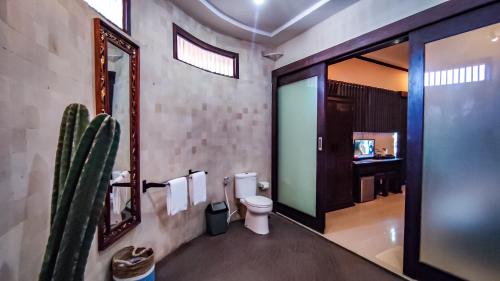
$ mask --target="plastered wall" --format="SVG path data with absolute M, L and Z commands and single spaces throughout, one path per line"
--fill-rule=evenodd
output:
M 368 86 L 396 91 L 408 91 L 408 72 L 387 67 L 358 59 L 351 59 L 335 64 L 329 65 L 328 70 L 328 79 Z
M 444 2 L 447 0 L 360 0 L 351 5 L 328 18 L 299 35 L 277 47 L 276 51 L 285 55 L 277 61 L 275 67 L 278 68 L 293 62 L 314 54 L 389 24 Z

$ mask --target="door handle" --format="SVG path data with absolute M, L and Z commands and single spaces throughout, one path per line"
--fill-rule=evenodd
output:
M 318 151 L 322 151 L 322 144 L 323 140 L 322 137 L 318 137 Z

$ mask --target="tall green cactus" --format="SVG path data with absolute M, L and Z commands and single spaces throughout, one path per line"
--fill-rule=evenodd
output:
M 52 198 L 51 215 L 50 221 L 52 226 L 60 197 L 64 188 L 64 185 L 70 165 L 71 161 L 74 156 L 78 144 L 82 135 L 89 123 L 89 113 L 86 107 L 80 104 L 71 104 L 65 109 L 61 123 L 57 151 L 56 156 L 54 178 Z
M 39 277 L 39 281 L 68 281 L 83 280 L 86 263 L 98 220 L 102 210 L 110 176 L 118 148 L 120 132 L 119 123 L 107 114 L 99 114 L 86 129 L 81 138 L 72 157 L 62 192 L 58 197 L 57 210 L 54 217 L 41 271 Z
M 83 242 L 83 243 L 74 275 L 75 277 L 74 281 L 83 281 L 86 263 L 91 245 L 94 235 L 96 227 L 99 221 L 100 215 L 101 217 L 102 208 L 105 202 L 107 188 L 109 184 L 109 177 L 102 176 L 101 179 L 100 187 L 96 195 L 95 202 L 90 218 Z M 117 132 L 115 134 L 113 142 L 110 151 L 109 157 L 112 157 L 113 161 L 107 161 L 104 170 L 104 175 L 111 174 L 119 144 L 120 132 L 120 124 L 116 121 Z M 99 208 L 99 204 L 101 204 Z

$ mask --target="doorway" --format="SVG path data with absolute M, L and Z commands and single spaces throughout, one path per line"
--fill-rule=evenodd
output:
M 273 71 L 273 108 L 276 104 L 277 82 L 282 76 L 292 75 L 297 71 L 307 69 L 319 63 L 337 63 L 384 48 L 393 43 L 399 44 L 401 37 L 409 40 L 410 50 L 408 72 L 409 83 L 407 124 L 406 183 L 403 189 L 404 218 L 403 273 L 411 277 L 428 280 L 497 280 L 500 273 L 495 265 L 500 263 L 500 244 L 497 238 L 500 234 L 500 224 L 495 222 L 500 212 L 497 203 L 500 199 L 497 156 L 500 151 L 500 139 L 499 110 L 500 102 L 497 81 L 500 52 L 499 43 L 500 4 L 496 1 L 469 2 L 450 1 L 427 13 L 406 19 L 326 50 L 305 59 Z M 329 153 L 329 140 L 321 139 L 328 133 L 325 129 L 318 137 L 316 148 L 324 148 L 317 151 L 316 174 L 316 220 L 326 213 L 325 194 L 331 191 L 327 186 L 333 182 L 328 177 L 326 160 L 317 160 Z M 276 156 L 277 135 L 273 129 L 273 197 L 276 201 L 274 189 L 278 190 Z M 325 110 L 327 106 L 327 94 L 320 103 L 318 99 L 318 109 Z M 329 125 L 323 122 L 320 127 L 318 118 L 317 128 L 326 129 Z M 381 192 L 390 191 L 391 184 L 379 184 L 386 187 Z M 398 142 L 398 152 L 405 148 L 403 142 Z M 472 147 L 464 144 L 472 144 L 476 153 L 466 153 Z M 362 135 L 362 140 L 371 140 L 371 136 Z M 385 177 L 386 182 L 394 182 L 394 178 Z M 365 124 L 370 124 L 372 119 L 365 120 Z M 436 18 L 441 13 L 448 15 Z M 325 78 L 325 90 L 328 83 Z M 345 208 L 333 212 L 351 209 Z M 431 126 L 429 120 L 435 121 Z M 373 185 L 377 182 L 374 176 Z
M 325 173 L 341 173 L 331 178 L 329 187 L 338 191 L 332 199 L 337 207 L 327 210 L 325 217 L 325 237 L 351 251 L 398 274 L 403 274 L 403 258 L 406 150 L 406 123 L 408 79 L 409 45 L 407 41 L 395 44 L 392 40 L 383 48 L 362 53 L 329 65 L 327 89 L 328 98 L 349 99 L 353 105 L 350 115 L 351 123 L 335 118 L 329 118 L 330 114 L 327 109 L 327 136 L 326 145 L 331 144 L 333 153 L 326 155 L 326 166 L 334 165 L 334 169 Z M 349 147 L 341 151 L 341 147 Z M 339 133 L 339 127 L 343 133 Z

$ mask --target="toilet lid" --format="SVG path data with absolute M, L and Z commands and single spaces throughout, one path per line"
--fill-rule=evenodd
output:
M 256 207 L 267 207 L 272 205 L 273 201 L 270 199 L 266 197 L 262 196 L 253 196 L 245 198 L 245 200 L 248 204 L 253 206 Z

